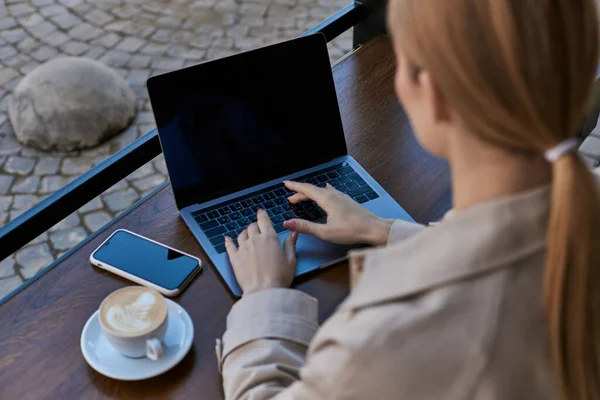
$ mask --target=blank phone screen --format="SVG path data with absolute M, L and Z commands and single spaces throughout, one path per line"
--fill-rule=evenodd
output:
M 103 264 L 107 264 L 130 274 L 167 289 L 174 290 L 182 286 L 199 265 L 197 260 L 176 251 L 123 231 L 118 231 L 94 253 L 94 258 Z

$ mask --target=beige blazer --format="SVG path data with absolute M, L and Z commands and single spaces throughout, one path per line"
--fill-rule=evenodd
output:
M 545 239 L 549 214 L 550 188 L 546 186 L 531 191 L 490 202 L 444 218 L 441 223 L 429 228 L 400 221 L 394 224 L 387 247 L 350 253 L 353 290 L 334 315 L 320 328 L 317 322 L 317 300 L 297 290 L 275 289 L 258 292 L 244 297 L 234 305 L 227 319 L 227 329 L 222 339 L 217 341 L 217 354 L 226 399 L 519 399 L 554 399 L 555 394 L 544 320 L 541 283 L 545 256 Z

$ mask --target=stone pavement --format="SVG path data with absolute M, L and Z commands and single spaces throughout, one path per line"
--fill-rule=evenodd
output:
M 295 37 L 348 4 L 352 0 L 0 0 L 0 129 L 0 227 L 154 127 L 154 121 L 145 87 L 145 81 L 149 76 Z M 112 67 L 126 79 L 136 94 L 138 114 L 133 124 L 121 134 L 94 149 L 70 153 L 46 153 L 21 147 L 16 141 L 7 115 L 8 103 L 11 94 L 24 75 L 42 63 L 61 55 L 82 56 L 99 60 Z M 167 174 L 163 158 L 159 157 L 138 170 L 61 222 L 0 264 L 0 299 L 166 180 Z M 332 60 L 337 59 L 351 48 L 351 34 L 346 34 L 329 45 Z

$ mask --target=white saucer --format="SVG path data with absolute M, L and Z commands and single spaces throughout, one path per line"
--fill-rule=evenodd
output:
M 163 344 L 165 345 L 164 354 L 157 362 L 144 358 L 134 359 L 123 356 L 114 349 L 102 333 L 97 311 L 90 317 L 82 331 L 80 343 L 83 355 L 88 364 L 99 373 L 114 379 L 129 381 L 140 380 L 154 377 L 167 371 L 179 363 L 189 351 L 193 342 L 194 330 L 190 316 L 180 305 L 166 298 L 169 313 L 167 330 Z

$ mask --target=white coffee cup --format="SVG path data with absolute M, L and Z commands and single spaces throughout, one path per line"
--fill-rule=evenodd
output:
M 99 320 L 104 335 L 112 346 L 124 356 L 134 358 L 146 357 L 152 360 L 157 360 L 163 355 L 164 351 L 162 342 L 166 333 L 168 317 L 167 303 L 160 293 L 148 288 L 140 286 L 131 286 L 117 290 L 106 297 L 101 304 L 99 310 Z

